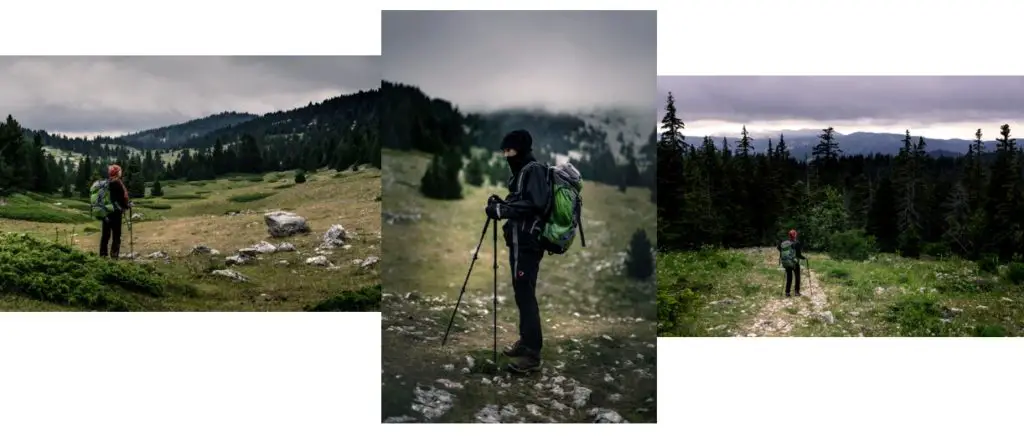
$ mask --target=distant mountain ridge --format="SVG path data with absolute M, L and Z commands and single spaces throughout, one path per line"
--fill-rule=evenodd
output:
M 844 155 L 869 155 L 873 154 L 894 155 L 898 153 L 905 135 L 892 133 L 858 132 L 843 134 L 836 132 L 835 137 Z M 812 149 L 819 141 L 817 137 L 822 130 L 804 129 L 783 132 L 787 147 L 794 158 L 801 159 L 810 155 Z M 973 140 L 961 139 L 936 139 L 925 137 L 926 150 L 930 156 L 957 156 L 966 154 Z M 766 152 L 769 139 L 777 146 L 780 133 L 750 133 L 754 150 L 760 153 Z M 687 143 L 698 145 L 703 141 L 703 136 L 690 135 L 684 130 Z M 734 150 L 739 140 L 739 136 L 726 135 L 730 148 Z M 994 150 L 995 140 L 983 140 L 986 151 Z M 723 136 L 712 136 L 717 147 L 721 147 Z M 911 131 L 913 140 L 917 141 L 920 135 L 914 135 Z
M 140 149 L 156 149 L 176 147 L 188 141 L 205 135 L 211 132 L 255 119 L 258 115 L 247 113 L 241 113 L 232 111 L 217 114 L 172 125 L 142 131 L 116 137 Z

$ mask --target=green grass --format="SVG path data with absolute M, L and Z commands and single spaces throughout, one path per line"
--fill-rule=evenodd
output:
M 249 193 L 230 197 L 229 201 L 237 203 L 245 203 L 257 201 L 267 198 L 275 194 L 274 193 L 258 192 L 253 193 Z
M 879 254 L 866 261 L 840 261 L 823 254 L 809 254 L 811 270 L 823 287 L 827 305 L 819 310 L 831 311 L 837 321 L 833 324 L 818 323 L 810 313 L 816 310 L 807 299 L 795 300 L 794 306 L 787 306 L 779 316 L 795 324 L 789 336 L 866 336 L 881 337 L 904 336 L 1024 336 L 1024 286 L 1015 284 L 1008 276 L 981 271 L 976 263 L 952 258 L 937 260 L 908 259 L 889 254 Z M 695 302 L 675 316 L 683 327 L 667 334 L 678 336 L 728 335 L 742 331 L 768 302 L 779 299 L 785 282 L 782 272 L 772 267 L 770 261 L 778 256 L 770 250 L 709 250 L 699 253 L 668 253 L 659 259 L 659 281 L 685 280 L 696 284 Z M 758 295 L 746 295 L 742 283 L 765 283 L 765 291 Z M 735 304 L 711 304 L 725 298 L 733 299 Z
M 95 221 L 86 213 L 89 209 L 87 204 L 71 201 L 59 206 L 54 203 L 61 202 L 60 198 L 52 198 L 35 194 L 26 195 L 22 194 L 15 194 L 7 198 L 7 204 L 0 207 L 0 219 L 16 220 L 43 223 L 75 224 Z
M 351 291 L 343 292 L 338 295 L 329 298 L 308 308 L 307 311 L 322 312 L 330 312 L 334 311 L 349 312 L 379 312 L 381 308 L 381 302 L 382 288 L 380 284 L 365 287 L 356 291 Z
M 203 195 L 198 194 L 194 193 L 188 194 L 165 194 L 162 198 L 166 200 L 193 200 L 204 199 Z
M 474 187 L 464 184 L 464 199 L 453 202 L 423 198 L 418 191 L 419 180 L 429 162 L 429 155 L 384 150 L 383 210 L 395 213 L 423 212 L 421 221 L 385 225 L 384 289 L 390 294 L 382 308 L 384 387 L 382 418 L 400 415 L 422 416 L 409 409 L 416 382 L 431 385 L 441 377 L 465 384 L 454 408 L 438 420 L 446 422 L 474 422 L 473 414 L 494 401 L 492 389 L 478 383 L 487 371 L 491 346 L 492 252 L 492 238 L 489 232 L 461 303 L 466 311 L 455 319 L 448 348 L 439 350 L 439 345 L 486 218 L 482 210 L 488 196 L 507 192 L 499 186 Z M 575 379 L 595 392 L 590 407 L 610 406 L 632 422 L 654 422 L 656 414 L 654 363 L 656 337 L 654 283 L 628 280 L 620 270 L 620 257 L 638 226 L 654 236 L 656 212 L 648 190 L 630 189 L 622 194 L 615 187 L 585 182 L 583 218 L 588 247 L 575 246 L 566 255 L 548 255 L 543 259 L 538 284 L 538 296 L 545 332 L 545 357 L 552 372 Z M 513 302 L 509 271 L 509 253 L 502 240 L 498 240 L 499 346 L 514 340 L 518 316 Z M 511 381 L 503 401 L 520 409 L 535 401 L 544 409 L 533 386 L 539 378 L 524 377 Z M 585 409 L 572 414 L 544 410 L 544 416 L 560 421 L 588 421 Z M 474 357 L 477 365 L 467 373 L 444 371 L 444 364 L 464 366 L 465 356 Z M 606 372 L 615 378 L 615 383 L 604 382 Z M 607 399 L 614 395 L 623 396 L 617 403 Z

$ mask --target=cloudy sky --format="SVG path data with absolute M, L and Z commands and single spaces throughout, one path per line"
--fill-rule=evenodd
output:
M 650 109 L 650 100 L 655 94 L 657 70 L 657 23 L 655 11 L 384 11 L 382 19 L 382 41 L 383 73 L 384 79 L 418 86 L 429 95 L 446 99 L 467 110 L 483 110 L 529 107 L 571 111 L 613 105 L 623 107 Z
M 226 111 L 249 112 L 259 114 L 297 107 L 344 93 L 380 87 L 380 58 L 367 56 L 299 57 L 163 56 L 103 57 L 4 57 L 0 59 L 0 111 L 3 115 L 12 114 L 24 127 L 74 135 L 116 135 L 174 124 Z
M 751 132 L 776 132 L 782 130 L 819 129 L 831 126 L 844 135 L 858 131 L 902 133 L 909 128 L 912 134 L 939 139 L 961 138 L 972 139 L 975 131 L 981 127 L 987 139 L 993 139 L 1001 125 L 1006 123 L 1024 133 L 1024 77 L 970 76 L 730 76 L 709 77 L 689 76 L 663 76 L 658 79 L 659 120 L 663 113 L 664 102 L 669 90 L 675 95 L 677 110 L 685 124 L 687 136 L 722 135 L 737 136 L 744 123 Z

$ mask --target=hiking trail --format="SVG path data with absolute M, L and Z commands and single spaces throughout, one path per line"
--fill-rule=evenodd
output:
M 805 326 L 812 318 L 827 323 L 835 322 L 833 314 L 828 309 L 828 301 L 826 293 L 815 272 L 803 263 L 800 271 L 801 277 L 801 297 L 784 297 L 785 278 L 773 289 L 771 296 L 752 319 L 742 327 L 736 336 L 754 337 L 759 336 L 788 336 L 795 325 Z M 749 250 L 751 255 L 763 260 L 765 267 L 778 269 L 780 276 L 784 276 L 784 269 L 779 265 L 778 252 L 774 247 L 761 247 Z

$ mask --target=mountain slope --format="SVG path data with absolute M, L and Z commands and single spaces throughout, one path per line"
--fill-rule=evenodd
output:
M 233 112 L 223 112 L 217 114 L 169 126 L 161 127 L 121 136 L 117 138 L 137 148 L 148 149 L 173 148 L 193 139 L 200 137 L 214 131 L 249 121 L 259 116 L 253 114 Z

